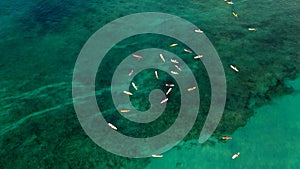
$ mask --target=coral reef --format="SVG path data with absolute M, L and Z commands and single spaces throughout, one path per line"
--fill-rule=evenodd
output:
M 82 129 L 77 119 L 72 103 L 71 89 L 72 73 L 76 58 L 86 40 L 103 25 L 119 17 L 136 12 L 155 11 L 164 12 L 177 15 L 186 19 L 197 25 L 204 31 L 215 47 L 223 63 L 227 80 L 227 101 L 222 120 L 214 134 L 215 139 L 224 134 L 231 134 L 238 128 L 247 124 L 247 120 L 254 114 L 253 108 L 268 103 L 272 98 L 290 93 L 293 89 L 285 85 L 285 79 L 295 79 L 299 72 L 299 24 L 296 20 L 299 12 L 294 2 L 280 2 L 242 1 L 235 3 L 235 7 L 230 7 L 222 2 L 213 2 L 190 0 L 186 1 L 164 0 L 157 2 L 148 0 L 143 2 L 134 0 L 126 1 L 90 1 L 84 2 L 79 0 L 75 2 L 71 1 L 41 1 L 24 5 L 8 2 L 0 2 L 4 8 L 0 12 L 9 22 L 4 20 L 7 26 L 0 30 L 0 64 L 1 68 L 0 111 L 0 168 L 125 168 L 132 169 L 145 168 L 149 159 L 130 159 L 117 156 L 107 152 L 92 142 Z M 113 71 L 122 58 L 139 49 L 150 47 L 165 48 L 179 55 L 190 65 L 199 83 L 201 102 L 198 118 L 193 128 L 185 140 L 197 139 L 210 105 L 210 86 L 208 77 L 204 67 L 201 63 L 195 63 L 184 58 L 193 55 L 182 52 L 182 48 L 168 49 L 167 46 L 175 41 L 169 37 L 142 35 L 127 39 L 116 46 L 108 54 L 109 58 L 100 65 L 96 83 L 98 104 L 103 108 L 105 118 L 130 127 L 121 127 L 120 131 L 125 134 L 138 137 L 151 136 L 164 131 L 176 118 L 179 107 L 176 103 L 180 93 L 173 91 L 172 99 L 177 100 L 168 105 L 167 110 L 174 113 L 165 113 L 154 123 L 147 125 L 140 125 L 131 123 L 115 115 L 116 111 L 112 106 L 109 86 Z M 145 89 L 145 93 L 137 93 L 137 97 L 132 97 L 132 103 L 137 109 L 145 110 L 149 104 L 147 99 L 149 91 L 173 80 L 166 75 L 162 75 L 162 81 L 154 82 L 154 76 L 147 76 L 148 72 L 142 72 L 135 80 Z M 216 145 L 216 140 L 209 140 L 206 144 L 210 146 Z M 232 70 L 230 64 L 236 65 L 239 69 L 239 73 Z M 240 15 L 237 19 L 231 15 L 232 9 Z M 247 27 L 256 27 L 257 31 L 249 31 Z M 103 76 L 103 70 L 109 70 Z M 179 145 L 175 148 L 183 148 Z M 116 59 L 116 55 L 121 56 Z

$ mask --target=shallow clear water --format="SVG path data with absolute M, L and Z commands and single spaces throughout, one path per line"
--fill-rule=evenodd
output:
M 290 0 L 269 1 L 247 0 L 237 0 L 234 5 L 227 5 L 222 1 L 186 0 L 182 1 L 170 0 L 155 1 L 151 0 L 140 1 L 134 0 L 111 0 L 107 1 L 95 0 L 33 0 L 19 0 L 15 1 L 0 1 L 0 136 L 0 168 L 126 168 L 130 169 L 143 168 L 281 168 L 296 168 L 300 163 L 298 159 L 299 139 L 299 81 L 287 82 L 287 80 L 294 79 L 299 75 L 300 66 L 299 49 L 299 2 Z M 149 11 L 156 12 L 163 12 L 179 16 L 193 23 L 201 28 L 217 50 L 224 67 L 227 83 L 227 101 L 223 118 L 213 137 L 202 146 L 195 141 L 198 136 L 210 104 L 210 86 L 208 77 L 203 65 L 187 62 L 195 74 L 200 86 L 201 105 L 198 118 L 194 127 L 182 143 L 164 154 L 164 158 L 158 159 L 149 158 L 141 159 L 130 159 L 114 155 L 97 146 L 82 130 L 73 107 L 72 92 L 71 88 L 74 65 L 82 46 L 93 33 L 106 24 L 120 17 L 130 14 Z M 174 39 L 158 36 L 135 36 L 119 43 L 108 55 L 107 60 L 100 66 L 97 76 L 96 90 L 98 104 L 102 106 L 107 120 L 112 121 L 121 126 L 127 126 L 127 122 L 116 117 L 116 109 L 111 105 L 110 82 L 114 69 L 121 59 L 137 50 L 151 47 L 164 48 L 184 57 L 190 57 L 181 47 L 170 49 L 168 44 L 175 43 Z M 176 113 L 172 114 L 165 113 L 155 127 L 135 124 L 129 127 L 120 127 L 120 132 L 131 135 L 145 134 L 151 135 L 164 131 L 166 127 L 170 126 L 176 117 Z M 147 94 L 158 85 L 150 74 L 144 71 L 135 79 L 145 90 L 140 93 L 141 97 L 132 99 L 132 103 L 141 110 L 148 109 Z M 232 135 L 233 140 L 223 143 L 217 139 L 223 135 Z M 167 111 L 178 111 L 178 104 L 174 103 L 169 105 Z M 240 157 L 233 161 L 230 156 L 238 151 L 242 152 Z M 241 72 L 237 73 L 230 68 L 230 64 L 237 65 Z M 248 31 L 248 27 L 256 27 L 257 31 Z M 239 13 L 239 17 L 235 18 L 231 12 Z M 174 99 L 181 93 L 174 91 Z M 103 69 L 109 71 L 103 74 Z M 288 88 L 293 85 L 294 89 Z
M 220 143 L 213 146 L 201 146 L 197 144 L 197 140 L 185 142 L 182 149 L 174 149 L 166 153 L 163 159 L 152 159 L 147 169 L 157 168 L 157 166 L 161 166 L 161 168 L 187 168 L 191 169 L 206 168 L 232 168 L 236 169 L 243 168 L 258 168 L 256 169 L 265 168 L 290 168 L 297 169 L 300 163 L 299 158 L 300 154 L 299 150 L 300 146 L 298 142 L 300 135 L 299 131 L 300 129 L 300 112 L 299 114 L 300 106 L 300 95 L 299 91 L 300 87 L 300 77 L 296 80 L 288 83 L 298 91 L 291 95 L 282 97 L 274 100 L 270 104 L 257 109 L 257 113 L 248 121 L 247 126 L 238 129 L 232 136 L 233 139 L 224 143 Z M 240 152 L 240 156 L 236 159 L 232 161 L 231 156 L 237 152 Z

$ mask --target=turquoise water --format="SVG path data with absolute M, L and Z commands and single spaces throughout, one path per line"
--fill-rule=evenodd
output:
M 255 168 L 259 169 L 264 168 L 284 168 L 295 169 L 299 167 L 300 163 L 299 157 L 300 155 L 299 149 L 300 149 L 299 141 L 300 137 L 300 112 L 299 114 L 300 106 L 299 104 L 300 100 L 300 77 L 295 81 L 289 82 L 288 84 L 294 87 L 297 91 L 291 95 L 282 97 L 274 100 L 268 105 L 262 107 L 256 110 L 258 112 L 248 121 L 247 126 L 238 129 L 232 136 L 232 140 L 212 146 L 201 146 L 197 144 L 197 140 L 187 142 L 182 145 L 183 149 L 174 149 L 166 153 L 163 159 L 152 159 L 147 169 L 162 168 L 187 168 L 191 169 L 206 168 L 244 168 L 246 169 Z M 240 152 L 240 156 L 236 159 L 232 161 L 231 156 L 237 152 Z
M 19 0 L 15 1 L 0 1 L 0 152 L 0 168 L 115 168 L 119 169 L 168 168 L 248 168 L 294 168 L 300 166 L 298 158 L 299 141 L 299 116 L 297 112 L 299 108 L 299 80 L 291 82 L 287 81 L 298 77 L 300 68 L 299 49 L 299 2 L 290 0 L 271 1 L 241 0 L 234 1 L 234 5 L 228 5 L 222 0 L 216 1 L 194 0 L 163 0 L 159 1 L 147 0 L 143 1 L 133 0 L 110 0 L 106 1 L 96 0 L 28 0 L 30 1 Z M 198 80 L 201 98 L 201 104 L 197 121 L 184 141 L 165 154 L 161 159 L 148 158 L 138 159 L 131 159 L 114 155 L 97 146 L 82 130 L 73 107 L 72 92 L 72 77 L 76 60 L 83 45 L 92 34 L 106 24 L 120 17 L 134 13 L 149 12 L 163 12 L 179 16 L 200 27 L 216 48 L 224 67 L 227 83 L 227 100 L 223 117 L 213 137 L 202 146 L 194 140 L 198 137 L 210 105 L 210 86 L 208 76 L 203 65 L 187 61 Z M 175 39 L 151 35 L 142 35 L 126 39 L 112 49 L 100 67 L 97 76 L 96 90 L 97 100 L 103 111 L 106 119 L 122 126 L 119 131 L 125 134 L 142 137 L 145 133 L 151 136 L 163 131 L 176 119 L 176 113 L 164 113 L 154 127 L 132 124 L 118 117 L 112 103 L 110 92 L 110 82 L 114 69 L 121 60 L 132 52 L 145 48 L 164 48 L 184 58 L 194 56 L 183 52 L 183 45 L 176 48 L 169 48 L 170 43 L 176 43 Z M 149 106 L 147 99 L 150 91 L 160 85 L 150 73 L 146 71 L 134 77 L 141 87 L 140 96 L 132 99 L 133 106 L 145 111 Z M 175 102 L 167 106 L 168 112 L 176 112 L 180 106 Z M 233 139 L 225 143 L 218 140 L 223 135 L 232 135 Z M 238 151 L 242 153 L 237 160 L 231 160 L 231 156 Z M 229 68 L 230 63 L 240 68 L 238 73 Z M 161 83 L 173 80 L 165 74 Z M 180 93 L 174 89 L 172 97 L 176 98 Z M 249 31 L 248 27 L 255 27 L 257 31 Z M 232 12 L 238 13 L 238 18 L 233 17 Z M 104 75 L 103 70 L 109 70 Z

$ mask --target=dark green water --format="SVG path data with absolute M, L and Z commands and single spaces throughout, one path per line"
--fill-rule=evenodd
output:
M 189 0 L 181 1 L 170 0 L 154 1 L 125 1 L 121 0 L 99 1 L 68 0 L 64 1 L 25 1 L 0 1 L 0 75 L 1 79 L 0 84 L 0 168 L 126 168 L 130 169 L 152 167 L 159 160 L 157 168 L 219 168 L 223 165 L 230 167 L 232 162 L 235 168 L 249 168 L 249 163 L 255 168 L 296 168 L 300 163 L 291 149 L 299 149 L 299 134 L 286 141 L 286 146 L 282 146 L 284 135 L 299 131 L 299 124 L 294 120 L 299 117 L 295 111 L 298 102 L 293 97 L 299 88 L 286 85 L 285 81 L 297 77 L 299 70 L 299 1 L 236 1 L 234 5 L 227 5 L 222 0 L 216 1 Z M 205 33 L 217 50 L 224 66 L 227 82 L 227 101 L 224 115 L 213 138 L 205 144 L 205 149 L 189 148 L 183 143 L 177 147 L 185 157 L 180 163 L 173 149 L 161 159 L 130 159 L 116 156 L 95 145 L 82 130 L 73 107 L 71 88 L 73 68 L 77 57 L 83 45 L 92 34 L 107 23 L 122 16 L 135 13 L 148 11 L 169 13 L 181 17 L 200 27 Z M 119 55 L 123 57 L 139 49 L 147 47 L 163 47 L 175 41 L 157 36 L 140 36 L 125 40 L 110 52 L 110 56 Z M 204 67 L 190 64 L 195 72 L 202 72 L 195 75 L 203 89 L 200 94 L 205 97 L 201 102 L 201 108 L 197 122 L 185 141 L 192 141 L 197 138 L 209 105 L 209 82 Z M 109 83 L 111 76 L 107 74 L 104 80 L 96 84 L 98 101 L 106 111 L 106 119 L 114 119 L 109 92 Z M 174 119 L 176 115 L 166 115 L 161 118 L 155 131 L 151 128 L 145 131 L 150 135 L 160 131 Z M 262 128 L 262 122 L 269 130 L 273 124 L 278 134 L 256 138 L 258 127 Z M 258 107 L 267 105 L 281 95 L 291 95 L 289 100 L 277 101 L 275 107 Z M 138 133 L 141 126 L 136 125 L 125 129 L 121 132 L 134 135 Z M 101 76 L 102 69 L 114 67 L 118 60 L 108 59 L 107 64 L 100 67 L 98 76 Z M 225 134 L 234 136 L 232 142 L 221 143 L 216 139 Z M 269 120 L 264 114 L 280 107 L 287 113 L 275 113 Z M 147 104 L 135 98 L 132 103 L 143 110 Z M 231 161 L 230 156 L 236 151 L 241 151 L 241 156 L 237 161 Z M 237 73 L 228 67 L 231 63 L 237 66 L 241 72 Z M 273 145 L 279 148 L 274 155 L 270 149 Z M 150 80 L 141 74 L 138 81 Z M 260 142 L 264 140 L 271 140 L 269 146 Z M 170 49 L 175 53 L 179 53 L 183 50 L 178 49 Z M 248 27 L 256 27 L 257 31 L 249 31 Z M 238 18 L 233 17 L 232 11 L 239 14 Z M 211 153 L 208 159 L 204 157 L 204 153 Z M 168 108 L 178 110 L 175 104 Z M 285 119 L 283 123 L 278 120 L 279 116 Z M 256 155 L 265 151 L 267 156 Z M 206 159 L 207 163 L 201 163 L 200 159 Z M 229 158 L 229 162 L 224 161 L 225 156 Z M 222 150 L 222 155 L 214 155 Z M 251 141 L 244 138 L 251 136 Z M 203 152 L 200 156 L 194 155 Z

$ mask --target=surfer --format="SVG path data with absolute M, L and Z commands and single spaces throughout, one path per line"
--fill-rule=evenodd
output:
M 250 27 L 252 28 L 248 28 L 249 31 L 256 31 L 256 28 Z
M 170 47 L 174 47 L 178 45 L 179 44 L 173 43 L 175 44 L 170 44 Z
M 137 59 L 137 60 L 141 60 L 142 58 L 143 57 L 137 54 L 133 54 L 131 55 Z
M 180 63 L 175 59 L 171 59 L 171 62 L 176 64 Z
M 225 3 L 230 5 L 235 4 L 231 1 L 224 0 Z
M 187 90 L 188 92 L 192 91 L 196 89 L 195 85 L 194 87 L 188 88 Z
M 172 88 L 169 88 L 167 92 L 166 91 L 166 95 L 167 95 L 171 92 Z
M 167 87 L 174 87 L 174 84 L 166 84 Z
M 180 71 L 182 71 L 182 69 L 177 65 L 174 66 Z
M 160 53 L 160 57 L 163 62 L 165 62 L 165 59 L 163 55 L 161 54 Z
M 123 113 L 127 113 L 131 111 L 126 109 L 125 109 L 121 109 L 120 112 Z
M 240 154 L 240 152 L 238 152 L 232 156 L 232 158 L 233 160 L 237 158 Z
M 193 58 L 195 59 L 199 59 L 203 57 L 203 55 L 198 55 Z
M 160 154 L 153 154 L 152 157 L 157 158 L 162 158 L 164 156 Z
M 192 53 L 192 51 L 188 49 L 184 49 L 184 52 L 188 53 Z
M 239 72 L 239 71 L 236 66 L 232 65 L 230 65 L 230 68 L 237 72 Z
M 203 31 L 199 29 L 196 29 L 195 32 L 198 33 L 203 33 Z
M 134 82 L 131 83 L 135 90 L 139 90 L 138 89 Z
M 108 123 L 108 126 L 115 130 L 117 130 L 117 127 L 110 123 Z
M 238 16 L 238 14 L 234 12 L 232 12 L 232 15 L 237 18 Z
M 160 102 L 162 104 L 168 101 L 168 98 L 165 99 Z
M 160 78 L 158 77 L 158 73 L 159 72 L 155 71 L 155 75 L 156 79 Z
M 123 93 L 129 95 L 134 95 L 132 93 L 127 91 L 123 91 Z
M 231 140 L 233 138 L 229 136 L 222 136 L 221 139 L 224 140 Z
M 131 69 L 128 75 L 131 76 L 133 73 L 133 69 Z
M 178 75 L 180 73 L 173 71 L 171 71 L 171 74 Z

